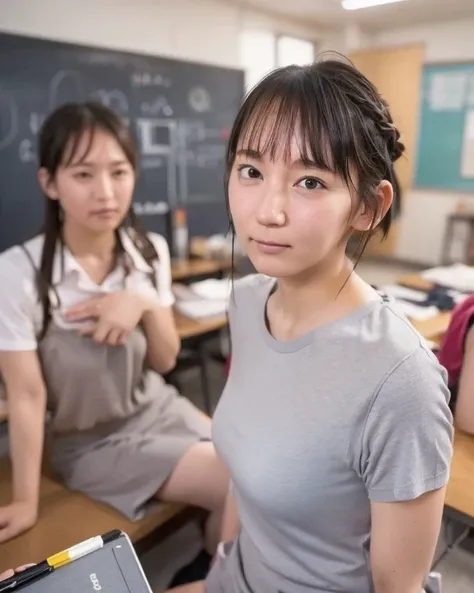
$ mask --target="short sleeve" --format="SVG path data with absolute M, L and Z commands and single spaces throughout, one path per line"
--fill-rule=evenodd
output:
M 361 470 L 370 500 L 377 502 L 390 502 L 412 500 L 427 492 L 441 488 L 448 482 L 452 453 L 453 421 L 449 406 L 449 391 L 446 384 L 446 374 L 431 353 L 420 346 L 393 370 L 383 383 L 375 397 L 364 428 L 362 443 Z
M 0 351 L 17 351 L 36 350 L 37 343 L 34 318 L 36 304 L 34 282 L 31 271 L 18 264 L 14 261 L 15 250 L 10 250 L 0 255 L 0 279 L 1 283 L 0 294 Z
M 155 248 L 158 255 L 158 261 L 154 264 L 155 269 L 156 281 L 159 301 L 162 307 L 166 307 L 173 306 L 175 299 L 172 289 L 172 279 L 170 253 L 169 250 L 168 245 L 164 237 L 158 234 L 150 233 L 149 237 Z

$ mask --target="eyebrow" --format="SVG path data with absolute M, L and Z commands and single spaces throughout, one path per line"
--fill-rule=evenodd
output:
M 95 166 L 95 164 L 89 161 L 83 161 L 79 162 L 73 163 L 70 166 L 71 168 L 76 167 L 82 167 L 91 168 Z M 130 163 L 126 160 L 124 159 L 122 160 L 118 160 L 112 161 L 109 165 L 114 167 L 119 166 L 127 165 Z
M 291 167 L 300 167 L 317 169 L 322 170 L 330 170 L 326 167 L 321 165 L 310 159 L 306 159 L 301 157 L 291 163 Z M 252 149 L 241 149 L 237 151 L 236 156 L 245 157 L 250 158 L 257 161 L 263 161 L 263 155 L 260 151 Z

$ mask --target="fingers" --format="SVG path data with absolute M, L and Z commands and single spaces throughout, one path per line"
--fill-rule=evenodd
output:
M 107 342 L 108 344 L 118 346 L 124 344 L 125 340 L 125 335 L 123 331 L 119 329 L 112 329 L 109 333 L 107 337 Z
M 34 563 L 30 563 L 21 566 L 16 569 L 15 572 L 21 572 L 25 570 L 34 566 L 36 565 Z
M 123 345 L 126 341 L 128 333 L 121 329 L 111 327 L 110 324 L 98 322 L 87 326 L 78 330 L 81 335 L 90 336 L 95 342 L 115 346 Z
M 65 313 L 65 317 L 70 321 L 79 321 L 92 318 L 96 318 L 100 316 L 101 308 L 101 302 L 103 298 L 102 296 L 100 297 L 95 297 L 83 302 L 68 309 Z
M 13 577 L 15 573 L 21 572 L 35 565 L 33 564 L 26 564 L 24 565 L 19 567 L 14 570 L 10 569 L 0 574 L 0 582 L 9 578 Z
M 13 569 L 10 569 L 0 574 L 0 581 L 2 581 L 12 577 L 15 574 Z

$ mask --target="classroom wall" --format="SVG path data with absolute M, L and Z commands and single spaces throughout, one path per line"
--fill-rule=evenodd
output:
M 405 201 L 405 209 L 400 226 L 397 249 L 395 255 L 401 259 L 428 264 L 438 264 L 440 261 L 446 223 L 448 217 L 460 200 L 474 209 L 474 194 L 413 189 L 407 195 Z M 370 44 L 374 47 L 401 45 L 416 42 L 425 43 L 425 63 L 465 61 L 474 61 L 474 20 L 468 20 L 395 29 L 371 36 Z
M 261 27 L 316 40 L 321 37 L 321 32 L 304 24 L 239 7 L 224 0 L 132 0 L 126 2 L 119 0 L 70 0 L 66 1 L 50 0 L 0 0 L 0 30 L 124 50 L 155 54 L 231 67 L 239 67 L 239 34 L 243 27 Z

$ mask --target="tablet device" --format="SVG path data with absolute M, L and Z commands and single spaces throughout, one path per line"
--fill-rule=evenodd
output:
M 27 572 L 19 573 L 7 581 L 0 582 L 0 593 L 12 593 L 18 591 L 26 593 L 152 593 L 144 573 L 131 542 L 126 534 L 120 531 L 114 531 L 99 537 L 93 538 L 56 555 L 37 566 L 38 574 L 35 575 L 34 568 L 30 569 L 31 578 L 27 578 Z M 47 565 L 46 569 L 41 571 L 39 567 Z M 102 546 L 97 549 L 97 541 Z

